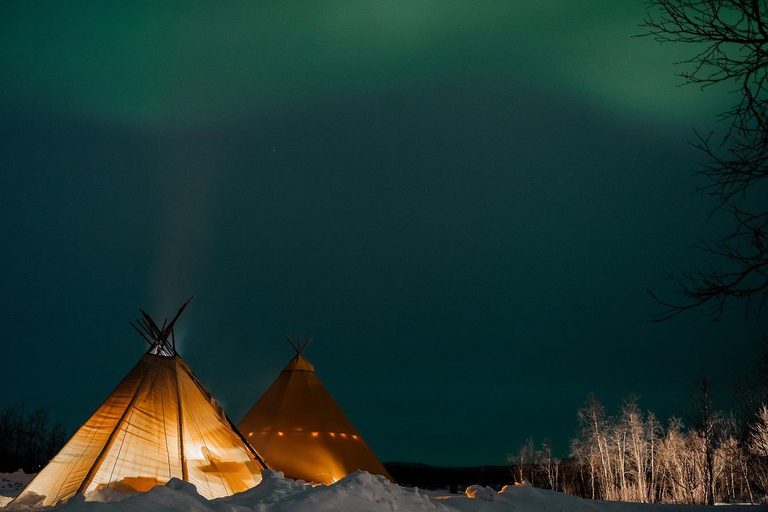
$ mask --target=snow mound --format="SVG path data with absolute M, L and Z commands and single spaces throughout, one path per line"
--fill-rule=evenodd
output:
M 283 472 L 268 470 L 262 470 L 262 480 L 257 486 L 245 491 L 229 497 L 222 498 L 219 500 L 233 506 L 248 508 L 252 503 L 263 504 L 276 503 L 312 489 L 310 485 L 300 483 L 295 480 L 289 478 L 285 478 Z
M 535 510 L 541 512 L 558 512 L 562 511 L 579 512 L 592 512 L 599 510 L 607 512 L 604 507 L 596 506 L 594 501 L 584 500 L 579 497 L 549 490 L 536 488 L 527 483 L 519 485 L 504 486 L 497 496 L 499 502 L 521 510 Z
M 341 511 L 377 512 L 410 511 L 445 511 L 442 506 L 434 503 L 426 496 L 419 493 L 417 489 L 407 489 L 391 483 L 384 477 L 361 471 L 354 472 L 335 483 L 328 486 L 301 484 L 291 479 L 286 479 L 281 472 L 263 471 L 262 482 L 252 489 L 233 496 L 216 500 L 217 505 L 230 505 L 237 511 L 244 509 L 261 512 L 308 512 Z
M 585 500 L 579 497 L 549 490 L 536 488 L 527 483 L 520 485 L 507 485 L 499 493 L 488 487 L 474 485 L 467 488 L 465 492 L 466 497 L 447 497 L 441 502 L 450 508 L 464 512 L 507 512 L 511 511 L 526 512 L 530 511 L 543 512 L 707 512 L 712 509 L 703 506 L 650 504 Z M 739 507 L 731 507 L 730 512 L 744 511 Z
M 192 484 L 176 479 L 143 493 L 117 495 L 105 490 L 73 497 L 67 504 L 54 508 L 55 512 L 327 512 L 573 512 L 710 512 L 712 508 L 692 506 L 655 505 L 584 500 L 577 497 L 525 485 L 507 486 L 498 492 L 488 487 L 474 485 L 467 488 L 464 495 L 456 495 L 431 493 L 431 497 L 415 488 L 404 488 L 390 482 L 384 477 L 358 471 L 331 485 L 307 484 L 284 477 L 283 473 L 267 470 L 262 473 L 262 482 L 254 488 L 235 495 L 210 501 L 201 496 Z M 36 497 L 31 496 L 32 501 L 23 504 L 13 503 L 13 509 L 28 512 Z M 753 512 L 764 508 L 731 506 L 728 512 Z
M 103 491 L 96 491 L 88 494 L 88 496 L 77 495 L 68 501 L 67 504 L 57 510 L 69 512 L 134 512 L 138 510 L 149 512 L 169 512 L 173 511 L 194 512 L 234 512 L 234 508 L 227 506 L 221 507 L 199 495 L 194 485 L 173 477 L 167 484 L 160 486 L 156 486 L 144 493 L 124 494 L 121 499 L 114 493 L 110 493 Z M 96 498 L 106 498 L 112 501 L 88 501 Z
M 486 486 L 486 487 L 476 484 L 466 487 L 465 493 L 468 498 L 491 502 L 498 500 L 498 493 L 491 488 Z
M 106 487 L 102 489 L 88 492 L 84 498 L 77 496 L 72 499 L 77 499 L 80 501 L 108 503 L 122 501 L 134 496 L 137 496 L 143 493 L 137 492 L 127 492 Z M 201 499 L 205 499 L 197 493 L 196 487 L 192 484 L 177 478 L 172 478 L 163 486 L 156 486 L 148 492 L 166 492 L 164 491 L 156 491 L 157 488 L 164 487 L 177 492 L 191 496 L 197 496 Z
M 535 488 L 526 483 L 519 485 L 511 485 L 505 486 L 498 492 L 489 487 L 474 485 L 467 487 L 465 494 L 468 499 L 454 498 L 446 499 L 443 503 L 450 507 L 460 511 L 485 512 L 501 512 L 513 510 L 524 512 L 530 511 L 543 512 L 622 512 L 637 511 L 637 504 L 614 503 L 585 500 L 578 497 L 554 491 Z M 644 512 L 651 509 L 640 506 L 640 511 Z
M 34 478 L 35 474 L 27 474 L 20 469 L 12 473 L 0 473 L 0 507 L 4 507 L 14 498 L 19 495 L 26 485 Z
M 231 496 L 210 501 L 199 495 L 194 485 L 174 478 L 163 486 L 156 486 L 144 493 L 122 494 L 107 489 L 73 497 L 67 504 L 56 508 L 57 512 L 133 512 L 139 510 L 146 512 L 362 512 L 449 512 L 442 504 L 433 501 L 417 489 L 406 489 L 390 482 L 384 477 L 360 471 L 351 474 L 330 486 L 305 484 L 284 477 L 283 473 L 267 470 L 262 473 L 262 482 L 252 489 Z M 30 510 L 36 503 L 12 504 L 14 510 Z
M 20 469 L 12 473 L 0 473 L 0 496 L 9 497 L 16 497 L 30 481 L 34 478 L 35 474 L 27 474 Z

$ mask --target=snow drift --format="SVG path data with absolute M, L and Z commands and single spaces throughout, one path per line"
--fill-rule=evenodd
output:
M 529 485 L 507 486 L 499 492 L 477 485 L 469 486 L 463 496 L 431 491 L 427 492 L 414 488 L 405 488 L 390 482 L 384 477 L 360 471 L 351 474 L 331 485 L 316 485 L 285 478 L 281 472 L 265 470 L 260 484 L 246 491 L 224 498 L 208 500 L 200 495 L 194 485 L 174 478 L 163 486 L 157 486 L 144 493 L 124 494 L 102 490 L 75 496 L 67 504 L 54 508 L 58 512 L 171 512 L 423 512 L 429 511 L 450 512 L 700 512 L 712 510 L 706 507 L 685 505 L 654 505 L 584 500 L 580 498 L 556 492 L 534 488 Z M 14 488 L 17 495 L 19 484 L 10 481 L 29 480 L 31 475 L 0 475 L 0 482 L 6 479 L 6 488 Z M 767 508 L 746 505 L 729 507 L 729 512 L 756 512 Z M 7 509 L 28 510 L 31 503 L 14 503 Z

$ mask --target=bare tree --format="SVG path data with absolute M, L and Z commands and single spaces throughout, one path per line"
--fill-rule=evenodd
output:
M 749 437 L 749 450 L 755 457 L 753 470 L 766 496 L 768 497 L 768 407 L 764 404 L 760 409 L 756 418 L 751 427 Z
M 605 409 L 594 394 L 590 393 L 584 406 L 578 412 L 578 418 L 582 428 L 580 435 L 582 444 L 580 451 L 573 455 L 580 455 L 588 461 L 590 472 L 590 483 L 592 500 L 599 496 L 609 500 L 606 488 L 610 480 L 611 464 L 607 440 L 607 425 Z M 597 482 L 602 482 L 603 486 L 599 487 Z
M 535 453 L 535 458 L 545 471 L 546 480 L 548 488 L 553 490 L 557 490 L 557 481 L 558 477 L 559 461 L 553 457 L 552 446 L 552 442 L 546 438 L 541 444 L 541 448 Z
M 757 455 L 763 457 L 768 457 L 768 407 L 763 405 L 758 414 L 757 420 L 752 426 L 750 434 L 750 449 Z
M 704 154 L 707 160 L 698 171 L 706 180 L 699 190 L 717 200 L 714 211 L 732 214 L 733 226 L 729 234 L 712 242 L 703 242 L 698 247 L 716 256 L 721 265 L 684 271 L 669 274 L 683 300 L 679 302 L 664 300 L 650 292 L 663 308 L 654 318 L 658 321 L 665 320 L 691 308 L 705 308 L 716 320 L 720 317 L 729 298 L 745 300 L 747 310 L 755 304 L 759 315 L 768 295 L 768 206 L 764 198 L 765 179 L 768 172 L 768 2 L 761 0 L 648 0 L 649 13 L 642 24 L 658 42 L 688 43 L 693 49 L 693 56 L 683 62 L 689 67 L 681 75 L 686 82 L 705 88 L 720 84 L 731 87 L 736 97 L 735 103 L 718 117 L 728 125 L 719 142 L 712 133 L 704 136 L 697 133 L 696 147 Z
M 745 431 L 740 420 L 732 413 L 726 415 L 712 408 L 710 382 L 705 378 L 698 382 L 688 410 L 689 426 L 673 416 L 664 429 L 651 411 L 643 414 L 634 395 L 626 399 L 616 416 L 606 415 L 602 405 L 591 395 L 579 413 L 581 425 L 578 435 L 571 443 L 571 456 L 563 461 L 562 479 L 559 483 L 561 490 L 587 498 L 626 501 L 690 504 L 711 504 L 715 502 L 742 503 L 760 501 L 760 492 L 768 493 L 768 406 L 761 408 L 757 419 Z M 536 458 L 537 475 L 546 475 L 547 458 L 540 456 Z
M 681 419 L 674 417 L 670 419 L 666 435 L 660 441 L 658 454 L 662 475 L 660 481 L 662 502 L 686 503 L 695 503 L 700 502 L 697 495 L 703 487 L 701 471 L 704 465 L 701 459 L 701 452 L 699 448 L 701 437 L 694 433 L 686 433 Z
M 613 458 L 616 462 L 615 468 L 613 474 L 613 485 L 611 486 L 614 490 L 616 499 L 623 501 L 628 501 L 627 477 L 627 441 L 628 433 L 625 425 L 612 420 L 611 425 L 612 450 L 615 455 Z
M 518 453 L 519 455 L 520 466 L 519 470 L 521 483 L 527 481 L 532 485 L 534 485 L 534 475 L 535 461 L 534 459 L 535 455 L 534 442 L 532 437 L 529 437 L 520 448 Z M 525 478 L 525 470 L 527 464 L 528 478 Z
M 702 444 L 701 449 L 705 459 L 705 482 L 706 504 L 714 505 L 714 459 L 716 428 L 718 420 L 718 414 L 713 409 L 712 404 L 711 385 L 707 376 L 699 379 L 698 385 L 692 396 L 688 414 L 695 430 L 701 436 Z
M 659 499 L 657 490 L 658 468 L 658 459 L 657 455 L 658 447 L 658 440 L 662 430 L 661 426 L 656 417 L 652 412 L 648 412 L 646 423 L 646 433 L 648 441 L 648 447 L 650 459 L 648 463 L 649 471 L 649 478 L 648 501 L 655 502 Z
M 754 501 L 750 480 L 749 456 L 746 444 L 741 442 L 744 437 L 740 424 L 732 413 L 721 422 L 721 430 L 719 443 L 715 450 L 716 472 L 715 482 L 719 481 L 720 497 L 723 501 L 741 502 L 747 499 L 750 503 Z

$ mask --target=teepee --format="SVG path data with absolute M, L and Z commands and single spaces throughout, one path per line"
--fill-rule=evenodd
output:
M 284 472 L 285 476 L 301 480 L 330 484 L 356 470 L 362 470 L 392 478 L 316 375 L 313 366 L 301 354 L 310 342 L 311 338 L 303 344 L 299 337 L 295 345 L 287 339 L 296 353 L 264 395 L 257 401 L 238 424 L 238 428 L 250 443 L 269 463 L 276 470 Z
M 267 466 L 236 430 L 223 411 L 177 353 L 173 328 L 187 301 L 170 323 L 164 322 L 160 328 L 143 310 L 139 326 L 131 324 L 150 345 L 149 349 L 106 400 L 17 498 L 16 503 L 47 506 L 66 501 L 74 495 L 105 489 L 124 492 L 145 491 L 175 477 L 194 484 L 201 495 L 209 499 L 229 495 L 252 487 L 261 481 L 261 470 Z

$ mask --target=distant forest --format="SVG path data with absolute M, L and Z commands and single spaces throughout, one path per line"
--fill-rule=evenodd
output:
M 580 428 L 570 446 L 570 455 L 560 460 L 553 457 L 551 444 L 545 440 L 537 450 L 532 439 L 528 439 L 515 454 L 508 454 L 508 461 L 516 480 L 524 480 L 537 487 L 561 491 L 586 498 L 621 501 L 692 504 L 737 503 L 758 503 L 768 501 L 768 338 L 762 342 L 760 356 L 751 372 L 732 387 L 739 403 L 737 410 L 726 412 L 713 408 L 711 382 L 704 377 L 698 381 L 687 410 L 663 423 L 651 412 L 642 410 L 636 396 L 628 397 L 615 415 L 608 415 L 605 408 L 593 394 L 578 412 Z
M 0 413 L 0 472 L 13 472 L 21 468 L 27 473 L 36 473 L 46 465 L 63 446 L 67 439 L 61 423 L 51 423 L 48 413 L 45 409 L 39 409 L 32 411 L 27 411 L 24 401 L 17 404 L 7 406 L 5 410 Z

